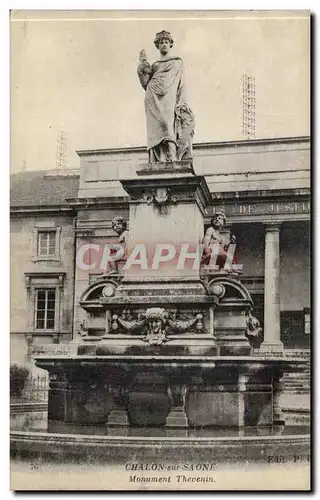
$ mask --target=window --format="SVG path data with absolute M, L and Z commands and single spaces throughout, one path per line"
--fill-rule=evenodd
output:
M 280 315 L 281 325 L 281 340 L 286 348 L 294 349 L 299 348 L 304 348 L 309 346 L 305 345 L 308 343 L 308 337 L 305 337 L 305 320 L 303 311 L 281 311 Z
M 35 326 L 36 330 L 53 330 L 55 327 L 56 298 L 56 289 L 37 289 L 36 292 L 36 297 L 35 320 Z
M 43 271 L 38 271 L 25 272 L 25 281 L 27 293 L 27 303 L 26 326 L 27 331 L 35 335 L 53 335 L 59 333 L 67 322 L 64 315 L 65 308 L 63 307 L 64 297 L 64 288 L 65 272 L 60 270 L 53 270 Z
M 47 222 L 46 226 L 38 224 L 41 227 L 33 227 L 33 238 L 32 245 L 33 261 L 60 261 L 61 258 L 60 253 L 60 243 L 61 227 L 57 227 L 51 223 Z
M 56 231 L 39 231 L 38 234 L 38 253 L 37 251 L 38 256 L 54 256 L 56 253 Z

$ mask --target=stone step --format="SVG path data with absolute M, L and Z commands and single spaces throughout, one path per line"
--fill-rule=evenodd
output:
M 310 377 L 301 374 L 300 376 L 296 377 L 292 377 L 286 376 L 288 377 L 283 376 L 281 380 L 284 381 L 300 382 L 303 381 L 303 382 L 311 380 L 310 379 Z
M 297 386 L 310 387 L 310 381 L 303 381 L 299 382 L 291 381 L 282 381 L 282 383 L 286 386 Z
M 289 385 L 292 386 L 296 385 L 297 386 L 308 386 L 310 385 L 309 381 L 288 381 L 283 383 L 287 386 Z
M 288 390 L 288 389 L 293 388 L 291 389 L 296 388 L 306 389 L 310 390 L 310 386 L 306 384 L 307 385 L 291 384 L 287 384 L 289 385 L 284 384 L 284 388 Z
M 294 395 L 305 395 L 309 394 L 309 391 L 303 390 L 289 390 L 291 391 L 286 391 L 285 394 Z
M 294 392 L 298 393 L 309 394 L 310 391 L 309 388 L 305 388 L 289 387 L 284 390 L 284 393 L 288 394 Z
M 286 425 L 290 425 L 288 424 L 295 425 L 299 424 L 302 425 L 308 425 L 310 422 L 310 413 L 306 411 L 302 411 L 291 409 L 286 409 L 282 411 L 285 418 L 286 424 Z
M 302 383 L 296 382 L 283 382 L 283 385 L 286 387 L 310 387 L 310 383 L 308 382 L 300 382 Z
M 284 384 L 284 386 L 286 389 L 293 388 L 304 388 L 310 390 L 310 384 Z
M 302 383 L 308 383 L 310 381 L 310 377 L 301 378 L 303 377 L 295 378 L 291 378 L 287 377 L 289 378 L 282 378 L 282 382 Z
M 288 357 L 298 357 L 309 358 L 310 356 L 310 349 L 305 349 L 301 350 L 297 349 L 285 349 L 284 352 L 285 356 Z
M 298 378 L 291 378 L 287 377 L 289 378 L 282 378 L 282 382 L 297 383 L 306 383 L 310 382 L 310 378 L 309 377 L 303 378 L 302 377 Z
M 287 379 L 289 380 L 282 380 L 282 383 L 286 385 L 286 386 L 291 385 L 297 385 L 310 386 L 310 381 L 308 380 L 302 380 L 298 381 Z
M 310 390 L 310 388 L 308 387 L 301 387 L 297 386 L 294 386 L 290 387 L 286 387 L 284 390 L 284 392 L 289 392 L 294 390 L 298 391 L 302 391 L 309 392 Z

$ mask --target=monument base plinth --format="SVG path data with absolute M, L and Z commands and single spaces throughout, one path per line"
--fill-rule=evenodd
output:
M 138 165 L 136 171 L 139 176 L 151 175 L 172 174 L 184 174 L 189 173 L 195 176 L 192 159 L 188 159 L 184 160 L 177 160 L 170 162 L 165 162 L 147 163 Z
M 126 410 L 121 409 L 115 410 L 117 409 L 113 409 L 109 414 L 107 424 L 108 427 L 114 427 L 118 426 L 122 427 L 125 426 L 129 426 L 130 424 L 127 412 Z
M 283 427 L 285 425 L 285 421 L 284 418 L 280 418 L 279 420 L 278 418 L 273 420 L 273 425 L 276 426 Z
M 258 354 L 279 355 L 283 355 L 284 347 L 283 343 L 280 341 L 264 341 L 261 345 L 258 351 L 260 353 Z
M 184 410 L 178 411 L 173 410 L 171 411 L 170 411 L 166 419 L 166 422 L 165 427 L 174 428 L 186 428 L 189 426 L 188 423 L 188 419 L 186 414 Z

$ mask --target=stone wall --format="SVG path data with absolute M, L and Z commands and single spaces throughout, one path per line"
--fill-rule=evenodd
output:
M 26 348 L 25 332 L 33 334 L 35 342 L 43 342 L 52 341 L 52 336 L 48 334 L 36 335 L 33 324 L 32 310 L 34 306 L 30 293 L 30 282 L 25 274 L 32 276 L 37 273 L 41 276 L 46 276 L 46 273 L 62 273 L 63 281 L 61 288 L 61 320 L 58 328 L 62 335 L 60 340 L 65 341 L 71 339 L 73 320 L 74 272 L 74 223 L 72 215 L 46 214 L 40 212 L 36 215 L 23 214 L 12 217 L 11 222 L 11 321 L 10 327 L 12 338 L 12 362 L 20 360 L 25 356 Z M 55 260 L 41 260 L 37 258 L 36 243 L 37 236 L 35 231 L 37 227 L 41 229 L 50 228 L 60 228 L 57 236 L 60 240 L 59 258 Z M 17 342 L 21 343 L 17 349 Z
M 308 138 L 284 138 L 255 141 L 246 141 L 200 144 L 194 146 L 194 168 L 197 175 L 205 175 L 210 191 L 215 194 L 226 192 L 239 192 L 248 191 L 254 193 L 257 189 L 262 190 L 309 188 L 310 184 L 310 143 Z M 80 152 L 81 173 L 80 177 L 79 196 L 84 197 L 111 196 L 111 197 L 127 195 L 121 185 L 120 180 L 136 177 L 136 164 L 148 162 L 145 148 L 128 148 L 120 150 L 105 150 Z

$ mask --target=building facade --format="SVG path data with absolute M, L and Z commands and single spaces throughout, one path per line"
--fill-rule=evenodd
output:
M 85 269 L 77 264 L 78 251 L 87 244 L 103 246 L 118 239 L 110 224 L 116 214 L 129 219 L 128 194 L 123 190 L 120 180 L 136 177 L 136 164 L 147 162 L 147 153 L 144 147 L 110 150 L 79 151 L 80 170 L 24 172 L 11 176 L 11 362 L 32 365 L 32 356 L 46 346 L 54 344 L 67 345 L 81 326 L 83 312 L 78 304 L 82 293 L 102 272 L 97 255 L 90 255 Z M 263 325 L 265 341 L 272 343 L 282 342 L 287 349 L 309 349 L 310 340 L 310 137 L 287 138 L 194 144 L 194 167 L 196 174 L 205 176 L 212 196 L 212 204 L 208 207 L 207 226 L 213 213 L 223 207 L 237 242 L 237 259 L 243 266 L 242 282 L 249 289 L 255 305 L 255 314 Z

